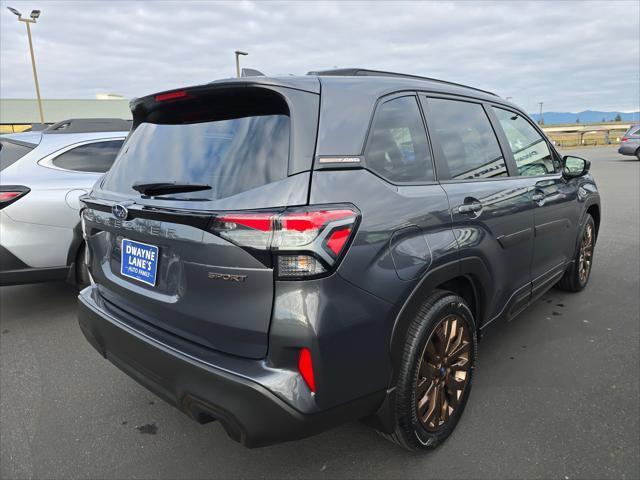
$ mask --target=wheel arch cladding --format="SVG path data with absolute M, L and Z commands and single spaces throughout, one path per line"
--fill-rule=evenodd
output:
M 491 284 L 491 278 L 488 270 L 481 259 L 477 257 L 471 257 L 448 263 L 427 272 L 420 281 L 418 285 L 410 294 L 398 313 L 393 327 L 390 344 L 392 363 L 395 367 L 390 385 L 395 385 L 397 375 L 396 366 L 402 354 L 404 341 L 407 331 L 421 304 L 434 291 L 438 289 L 448 290 L 461 296 L 469 305 L 474 317 L 476 328 L 480 329 L 485 322 L 488 309 L 488 299 L 493 297 L 487 289 Z
M 483 303 L 479 298 L 480 293 L 475 283 L 469 275 L 464 274 L 447 281 L 436 287 L 438 289 L 449 291 L 458 295 L 465 300 L 469 307 L 477 324 L 479 306 Z
M 601 216 L 600 215 L 600 209 L 598 205 L 599 204 L 594 203 L 587 208 L 586 213 L 590 214 L 594 221 L 596 238 L 597 238 L 599 233 Z

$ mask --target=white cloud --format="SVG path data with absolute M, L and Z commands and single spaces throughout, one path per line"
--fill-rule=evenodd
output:
M 25 28 L 5 7 L 9 4 L 27 14 L 34 7 L 43 11 L 33 33 L 42 94 L 46 98 L 92 98 L 101 90 L 133 97 L 179 86 L 202 83 L 235 74 L 233 51 L 240 48 L 251 53 L 242 59 L 243 64 L 271 74 L 302 74 L 314 69 L 354 66 L 390 70 L 436 77 L 490 90 L 511 98 L 529 111 L 537 111 L 537 101 L 544 101 L 545 110 L 637 110 L 640 106 L 640 4 L 636 2 L 466 2 L 454 3 L 382 2 L 332 3 L 284 2 L 93 2 L 0 1 L 0 95 L 4 98 L 34 97 L 34 91 Z

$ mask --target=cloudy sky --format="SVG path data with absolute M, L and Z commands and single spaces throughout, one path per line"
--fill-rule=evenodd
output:
M 424 2 L 365 2 L 357 3 L 157 1 L 0 1 L 0 97 L 5 98 L 30 98 L 35 97 L 25 27 L 5 7 L 10 5 L 26 14 L 36 7 L 43 13 L 32 31 L 43 98 L 94 98 L 97 92 L 114 92 L 129 98 L 180 86 L 200 83 L 235 75 L 233 50 L 240 49 L 251 53 L 241 63 L 269 74 L 301 74 L 313 69 L 356 66 L 436 77 L 491 90 L 514 101 L 532 113 L 538 110 L 537 102 L 543 101 L 545 111 L 615 110 L 628 111 L 640 109 L 640 3 L 636 0 L 617 2 Z

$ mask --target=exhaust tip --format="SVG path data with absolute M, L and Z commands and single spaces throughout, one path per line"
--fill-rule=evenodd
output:
M 246 435 L 234 417 L 219 408 L 191 396 L 187 394 L 182 401 L 182 409 L 187 415 L 200 424 L 207 424 L 215 421 L 219 421 L 229 437 L 235 441 L 244 444 L 246 439 Z

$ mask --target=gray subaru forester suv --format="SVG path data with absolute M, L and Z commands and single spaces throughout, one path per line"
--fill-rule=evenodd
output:
M 293 77 L 246 77 L 160 93 L 132 101 L 133 127 L 113 167 L 83 200 L 82 219 L 91 283 L 79 296 L 79 322 L 85 337 L 100 353 L 127 374 L 199 422 L 220 421 L 231 438 L 252 447 L 301 438 L 354 419 L 364 419 L 390 439 L 411 450 L 434 448 L 450 434 L 461 416 L 471 390 L 479 332 L 496 320 L 513 318 L 555 284 L 568 291 L 583 290 L 589 278 L 601 214 L 598 191 L 585 159 L 560 156 L 537 126 L 519 108 L 488 92 L 440 80 L 350 68 Z

